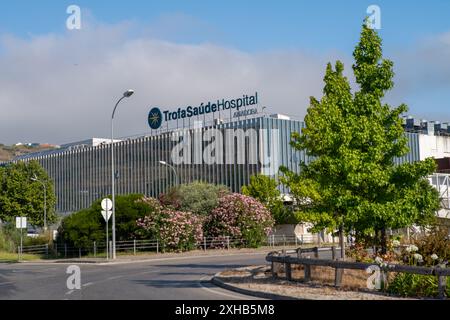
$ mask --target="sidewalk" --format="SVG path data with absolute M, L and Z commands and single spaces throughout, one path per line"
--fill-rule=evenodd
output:
M 207 251 L 201 250 L 196 250 L 185 252 L 152 253 L 139 253 L 135 255 L 125 254 L 118 253 L 116 260 L 106 260 L 106 258 L 95 258 L 93 257 L 60 259 L 53 259 L 47 260 L 45 259 L 20 262 L 26 264 L 47 263 L 51 264 L 58 263 L 101 264 L 135 263 L 154 260 L 175 259 L 183 258 L 224 256 L 248 254 L 257 255 L 259 254 L 264 255 L 280 248 L 261 247 L 263 248 L 251 249 L 247 248 L 239 249 L 208 249 Z M 282 249 L 296 249 L 296 246 L 287 246 Z

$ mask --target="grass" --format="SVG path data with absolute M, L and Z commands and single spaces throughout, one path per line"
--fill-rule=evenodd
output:
M 12 253 L 1 251 L 0 252 L 0 263 L 15 263 L 19 262 L 17 253 Z M 39 260 L 41 257 L 38 255 L 27 254 L 23 254 L 22 257 L 22 261 L 30 261 Z

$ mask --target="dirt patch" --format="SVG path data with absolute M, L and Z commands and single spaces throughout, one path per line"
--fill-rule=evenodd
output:
M 354 270 L 345 270 L 341 288 L 338 289 L 334 287 L 334 269 L 325 267 L 314 266 L 311 270 L 311 282 L 307 283 L 301 282 L 305 271 L 301 268 L 292 269 L 292 277 L 298 281 L 287 281 L 280 278 L 272 278 L 271 272 L 269 266 L 253 266 L 234 270 L 227 270 L 225 274 L 220 273 L 216 277 L 220 280 L 228 284 L 242 289 L 298 298 L 299 299 L 326 300 L 404 300 L 404 298 L 394 297 L 366 289 L 367 275 L 364 271 Z M 279 272 L 284 271 L 280 267 Z

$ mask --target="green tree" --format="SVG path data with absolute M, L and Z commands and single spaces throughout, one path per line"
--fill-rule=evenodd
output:
M 256 199 L 266 206 L 266 207 L 271 213 L 277 224 L 294 224 L 298 222 L 293 213 L 294 212 L 284 205 L 280 190 L 278 189 L 279 183 L 274 179 L 268 176 L 260 174 L 250 176 L 250 184 L 242 187 L 241 191 L 244 195 L 252 197 Z
M 285 173 L 283 181 L 296 197 L 301 211 L 298 216 L 304 221 L 312 222 L 316 230 L 339 228 L 342 249 L 344 231 L 354 230 L 361 236 L 374 233 L 383 250 L 386 250 L 386 229 L 406 227 L 416 223 L 424 223 L 433 217 L 439 205 L 439 196 L 425 178 L 435 170 L 435 162 L 431 159 L 415 163 L 395 164 L 395 159 L 406 155 L 408 151 L 406 139 L 402 125 L 401 114 L 407 111 L 406 104 L 393 108 L 382 102 L 385 93 L 393 87 L 393 63 L 382 58 L 382 42 L 377 32 L 363 25 L 360 41 L 354 52 L 355 63 L 353 69 L 359 90 L 353 94 L 348 79 L 343 75 L 344 65 L 338 60 L 334 69 L 330 63 L 326 68 L 324 94 L 320 102 L 313 97 L 305 119 L 306 127 L 301 134 L 297 133 L 293 135 L 292 146 L 296 149 L 306 150 L 312 161 L 308 164 L 303 163 L 299 176 L 285 168 L 280 169 Z
M 0 168 L 0 219 L 6 221 L 12 221 L 17 216 L 26 216 L 31 224 L 37 226 L 44 226 L 44 191 L 43 184 L 31 180 L 35 176 L 46 185 L 46 198 L 47 220 L 49 224 L 55 222 L 57 218 L 55 211 L 56 198 L 54 192 L 53 183 L 45 171 L 37 161 L 11 163 L 4 167 Z
M 59 241 L 68 243 L 80 247 L 87 247 L 91 246 L 93 241 L 104 242 L 106 237 L 106 223 L 101 214 L 101 199 L 92 204 L 90 208 L 82 210 L 64 218 L 58 231 L 59 235 Z M 141 194 L 131 194 L 129 195 L 121 195 L 116 197 L 116 236 L 118 241 L 129 240 L 133 238 L 145 238 L 149 234 L 143 234 L 135 222 L 143 217 L 151 215 L 155 208 L 150 206 Z M 109 223 L 109 233 L 111 236 L 111 223 Z
M 174 209 L 189 212 L 200 215 L 208 215 L 218 204 L 219 200 L 221 197 L 230 193 L 229 189 L 225 186 L 211 184 L 199 181 L 188 184 L 184 184 L 170 190 L 165 194 L 160 197 L 161 203 L 166 206 L 172 206 Z
M 105 225 L 103 218 L 99 212 L 93 212 L 92 207 L 88 209 L 82 210 L 64 218 L 58 230 L 58 238 L 59 242 L 63 242 L 81 248 L 86 248 L 92 246 L 93 241 L 100 243 L 104 243 L 106 238 Z

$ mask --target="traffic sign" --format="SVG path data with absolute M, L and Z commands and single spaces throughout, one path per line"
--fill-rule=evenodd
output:
M 111 199 L 107 198 L 106 198 L 102 200 L 101 205 L 102 209 L 105 211 L 111 211 L 112 209 L 112 203 Z
M 27 218 L 25 217 L 16 217 L 16 228 L 19 229 L 26 229 L 27 227 Z
M 112 214 L 112 211 L 101 211 L 101 213 L 103 217 L 106 220 L 104 221 L 108 221 L 110 218 Z

